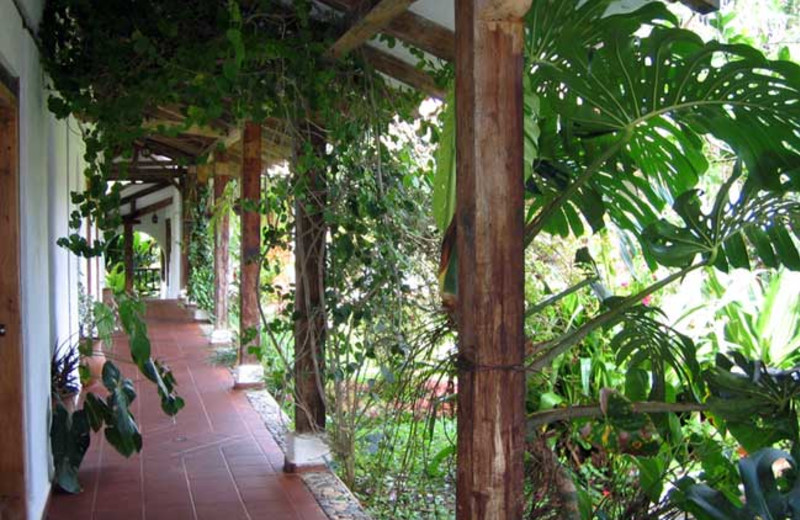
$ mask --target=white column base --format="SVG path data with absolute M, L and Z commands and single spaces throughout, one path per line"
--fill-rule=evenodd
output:
M 226 329 L 215 329 L 211 332 L 210 339 L 210 344 L 229 344 L 233 342 L 233 331 Z
M 289 472 L 306 471 L 312 469 L 325 468 L 330 457 L 330 448 L 327 443 L 327 439 L 325 433 L 304 433 L 288 432 L 286 435 L 286 449 L 284 471 Z
M 264 387 L 264 370 L 262 365 L 258 364 L 243 364 L 237 366 L 234 370 L 234 389 L 259 389 Z

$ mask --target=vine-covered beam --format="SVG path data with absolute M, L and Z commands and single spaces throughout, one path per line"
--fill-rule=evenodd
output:
M 411 46 L 416 47 L 438 58 L 448 61 L 453 61 L 455 57 L 455 36 L 454 32 L 439 24 L 417 14 L 407 10 L 394 17 L 383 28 L 380 32 L 394 37 Z M 356 13 L 361 2 L 357 0 L 319 0 L 324 4 L 344 12 L 349 15 Z
M 331 47 L 327 53 L 328 58 L 339 59 L 374 36 L 399 15 L 407 10 L 415 0 L 381 0 L 372 7 L 364 16 L 357 20 L 347 30 Z
M 365 45 L 360 50 L 363 54 L 367 62 L 371 65 L 378 71 L 422 92 L 430 96 L 440 99 L 444 99 L 446 91 L 437 85 L 435 81 L 430 75 L 419 69 L 396 57 L 372 47 Z

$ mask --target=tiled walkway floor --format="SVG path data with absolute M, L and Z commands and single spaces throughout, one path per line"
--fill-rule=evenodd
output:
M 279 520 L 290 519 L 315 520 L 327 518 L 299 476 L 282 473 L 283 455 L 244 394 L 232 389 L 232 379 L 228 370 L 209 363 L 210 350 L 199 328 L 175 302 L 150 302 L 147 320 L 155 356 L 171 366 L 179 385 L 179 392 L 187 404 L 173 420 L 160 411 L 159 399 L 153 385 L 136 378 L 137 396 L 134 413 L 140 423 L 144 445 L 142 453 L 126 460 L 109 446 L 101 435 L 93 435 L 91 447 L 81 468 L 80 477 L 84 490 L 80 495 L 53 494 L 47 518 L 51 520 L 153 520 L 258 519 Z M 116 345 L 117 350 L 125 345 L 119 341 Z M 130 376 L 135 373 L 127 368 L 126 373 Z

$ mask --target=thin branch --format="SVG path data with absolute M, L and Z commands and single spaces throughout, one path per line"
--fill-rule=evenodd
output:
M 566 289 L 530 307 L 525 313 L 526 318 L 531 316 L 539 312 L 545 308 L 570 295 L 589 285 L 598 280 L 598 276 L 593 276 L 583 280 L 577 284 Z
M 550 348 L 542 356 L 532 361 L 528 366 L 528 370 L 535 371 L 540 370 L 551 363 L 554 359 L 580 341 L 597 328 L 613 322 L 627 310 L 638 303 L 647 296 L 657 291 L 697 269 L 708 264 L 706 260 L 684 268 L 679 271 L 668 276 L 638 293 L 628 297 L 617 303 L 609 310 L 597 316 L 572 332 L 554 341 L 552 345 L 544 345 L 543 348 Z
M 535 428 L 547 424 L 560 421 L 567 421 L 579 418 L 585 418 L 600 417 L 604 415 L 599 404 L 593 405 L 579 406 L 541 411 L 529 415 L 527 423 L 529 428 Z M 631 403 L 635 413 L 659 413 L 705 411 L 709 408 L 707 404 L 701 403 L 671 403 L 646 401 Z

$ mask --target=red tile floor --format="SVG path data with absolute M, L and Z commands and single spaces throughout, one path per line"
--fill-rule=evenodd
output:
M 154 355 L 171 367 L 179 384 L 178 389 L 187 404 L 174 419 L 162 413 L 154 386 L 135 377 L 138 396 L 134 404 L 134 413 L 140 424 L 145 446 L 141 453 L 126 460 L 106 443 L 102 435 L 93 435 L 91 447 L 81 467 L 80 477 L 84 490 L 80 495 L 53 494 L 47 516 L 49 520 L 215 519 L 228 520 L 251 519 L 286 520 L 291 519 L 314 520 L 327 518 L 299 476 L 282 473 L 283 454 L 242 392 L 233 390 L 233 383 L 229 370 L 209 363 L 211 351 L 197 324 L 174 302 L 148 302 L 147 320 Z M 119 339 L 115 349 L 125 346 Z M 127 376 L 135 373 L 128 369 Z

